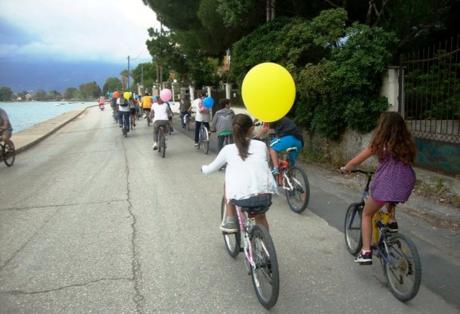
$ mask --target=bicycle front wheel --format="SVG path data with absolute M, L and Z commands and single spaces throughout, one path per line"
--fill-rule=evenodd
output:
M 209 134 L 207 129 L 205 126 L 201 126 L 199 133 L 199 148 L 205 153 L 203 154 L 208 154 L 209 150 Z
M 270 309 L 276 304 L 279 294 L 279 272 L 277 259 L 274 245 L 271 237 L 265 226 L 259 225 L 255 225 L 252 230 L 251 235 L 251 243 L 253 254 L 253 259 L 256 265 L 255 269 L 251 269 L 252 280 L 258 300 L 266 309 Z
M 223 236 L 226 249 L 228 253 L 231 257 L 235 257 L 239 254 L 240 250 L 241 236 L 239 228 L 239 223 L 238 226 L 238 231 L 235 233 L 227 233 L 223 232 Z M 225 214 L 225 199 L 223 196 L 221 204 L 221 220 L 222 222 Z
M 403 302 L 407 302 L 416 296 L 420 287 L 422 272 L 420 258 L 416 247 L 412 240 L 401 234 L 397 234 L 389 237 L 387 240 L 388 249 L 387 256 L 384 267 L 385 275 L 388 281 L 390 291 L 397 299 Z
M 286 181 L 287 188 L 285 192 L 288 204 L 292 211 L 300 214 L 306 209 L 309 201 L 310 193 L 310 188 L 308 179 L 306 174 L 303 170 L 299 168 L 294 166 L 288 170 L 288 177 L 291 185 L 290 187 Z
M 354 203 L 349 206 L 346 213 L 344 227 L 344 232 L 346 245 L 348 252 L 354 256 L 358 253 L 362 246 L 361 223 L 362 208 L 362 204 Z

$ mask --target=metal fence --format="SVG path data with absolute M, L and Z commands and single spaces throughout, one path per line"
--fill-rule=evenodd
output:
M 403 75 L 400 81 L 400 86 L 402 105 L 402 113 L 415 137 L 460 144 L 460 62 L 459 58 L 460 52 L 460 34 L 430 47 L 424 48 L 409 54 L 402 56 L 401 62 Z

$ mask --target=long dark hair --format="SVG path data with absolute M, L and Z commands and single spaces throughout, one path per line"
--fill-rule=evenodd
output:
M 237 114 L 233 120 L 233 136 L 234 142 L 237 147 L 240 156 L 244 161 L 248 157 L 249 153 L 248 152 L 250 141 L 248 137 L 249 131 L 253 125 L 253 121 L 248 115 L 244 114 Z
M 377 155 L 379 159 L 384 159 L 388 153 L 394 158 L 401 161 L 406 164 L 410 164 L 414 161 L 416 153 L 416 148 L 412 137 L 406 125 L 404 120 L 398 112 L 385 112 L 381 114 L 379 121 L 378 126 L 374 132 L 370 145 L 372 152 Z

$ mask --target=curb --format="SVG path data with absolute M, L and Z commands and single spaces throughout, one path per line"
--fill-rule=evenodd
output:
M 96 105 L 92 105 L 86 107 L 79 112 L 75 114 L 75 115 L 64 121 L 43 135 L 40 136 L 28 143 L 20 147 L 16 147 L 15 151 L 17 155 L 18 154 L 27 150 L 39 143 L 60 129 L 80 116 L 88 109 L 94 107 L 98 106 Z M 49 119 L 42 122 L 41 123 L 51 120 L 52 119 Z M 56 118 L 60 116 L 55 117 Z

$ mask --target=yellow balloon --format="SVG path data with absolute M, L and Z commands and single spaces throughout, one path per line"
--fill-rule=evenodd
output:
M 124 92 L 124 94 L 123 95 L 126 100 L 129 100 L 131 97 L 132 93 L 130 92 Z
M 284 117 L 290 111 L 295 99 L 296 89 L 294 80 L 290 73 L 281 65 L 274 63 L 267 62 L 256 65 L 246 74 L 242 84 L 242 96 L 244 104 L 251 115 L 264 122 L 271 122 L 276 121 Z

